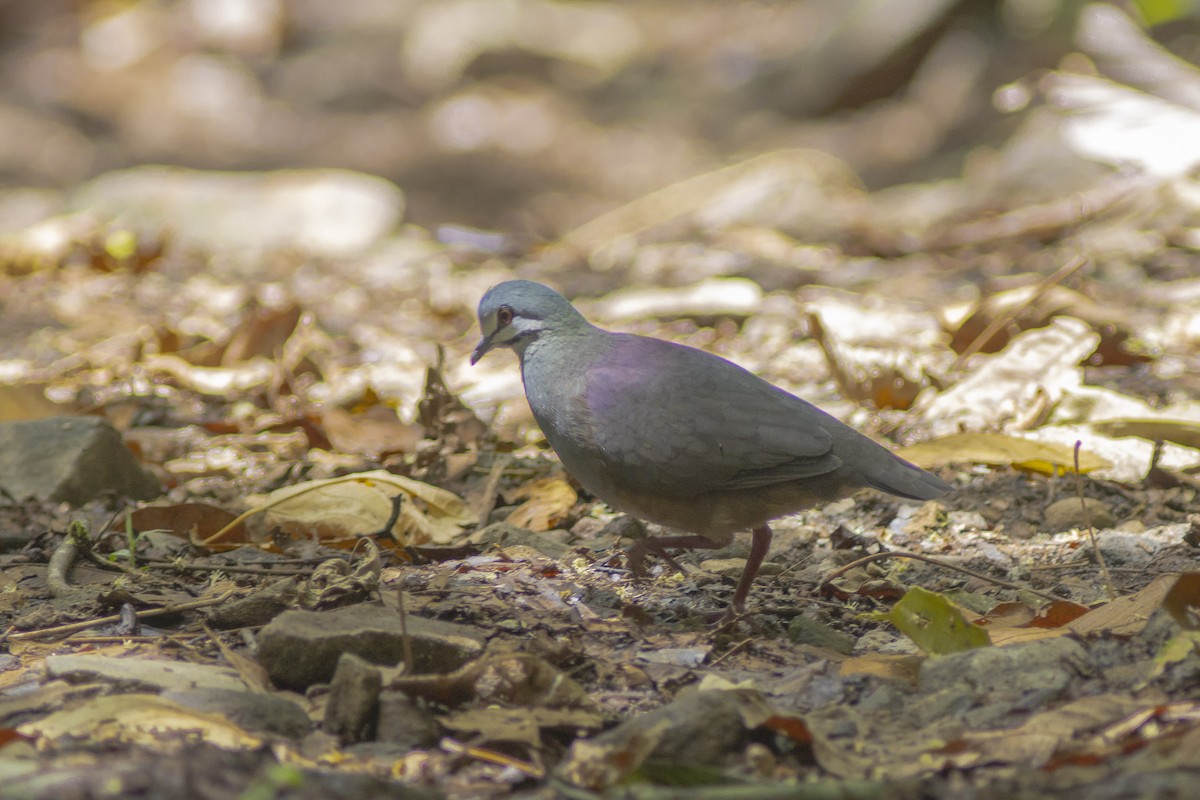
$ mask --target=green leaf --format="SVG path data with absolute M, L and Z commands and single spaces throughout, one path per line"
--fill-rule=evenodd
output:
M 899 630 L 911 639 L 923 652 L 933 655 L 941 655 L 991 645 L 987 632 L 982 628 L 969 622 L 958 609 L 944 596 L 918 587 L 910 588 L 889 613 L 877 617 L 888 620 Z
M 1135 0 L 1134 5 L 1138 10 L 1147 27 L 1153 27 L 1160 24 L 1176 20 L 1194 13 L 1197 5 L 1195 0 Z

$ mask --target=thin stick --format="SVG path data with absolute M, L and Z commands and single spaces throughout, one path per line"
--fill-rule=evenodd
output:
M 744 649 L 759 637 L 750 637 L 739 642 L 711 663 L 709 666 L 714 667 L 718 665 L 723 661 L 734 654 Z
M 1079 467 L 1079 455 L 1082 442 L 1077 440 L 1074 446 L 1075 483 L 1076 493 L 1082 508 L 1084 522 L 1087 527 L 1088 536 L 1100 568 L 1107 592 L 1110 600 L 1116 599 L 1117 594 L 1103 554 L 1097 542 L 1095 529 L 1090 516 L 1090 511 L 1084 497 L 1081 474 Z
M 396 591 L 401 625 L 402 643 L 402 652 L 404 660 L 400 675 L 407 675 L 413 673 L 413 656 L 412 641 L 407 625 L 407 613 L 404 598 L 403 585 L 398 585 Z
M 69 578 L 69 574 L 76 561 L 79 550 L 79 539 L 69 530 L 60 542 L 49 560 L 46 579 L 48 588 L 52 597 L 63 597 L 70 593 L 72 588 Z
M 468 744 L 462 744 L 449 739 L 443 739 L 439 745 L 456 755 L 467 756 L 489 763 L 509 767 L 533 778 L 538 779 L 545 777 L 545 769 L 536 763 L 520 761 L 500 752 Z
M 955 360 L 953 368 L 960 368 L 968 358 L 977 353 L 1000 330 L 1008 324 L 1048 290 L 1082 267 L 1087 261 L 1083 256 L 1077 256 L 1043 280 L 1025 302 L 1016 305 L 994 319 L 985 328 L 963 351 Z
M 312 569 L 290 568 L 270 568 L 246 566 L 201 564 L 183 564 L 172 561 L 147 560 L 142 562 L 144 566 L 151 568 L 166 569 L 172 569 L 182 571 L 219 571 L 231 574 L 241 574 L 269 576 L 307 576 L 312 574 Z
M 82 621 L 44 629 L 14 633 L 7 636 L 8 640 L 34 639 L 49 636 L 71 633 L 100 625 L 115 623 L 121 621 L 121 616 L 117 614 L 86 621 Z M 235 594 L 236 590 L 231 589 L 216 598 L 137 612 L 139 619 L 199 609 L 219 604 Z
M 107 636 L 73 636 L 63 641 L 72 644 L 97 644 L 120 643 L 159 643 L 181 638 L 201 638 L 207 634 L 200 632 L 178 632 L 169 636 L 165 635 L 159 636 L 142 635 L 120 636 L 115 635 Z
M 505 471 L 512 459 L 511 455 L 507 453 L 495 453 L 492 466 L 484 486 L 482 497 L 477 515 L 481 526 L 485 526 L 488 518 L 495 506 L 499 484 Z
M 904 551 L 893 551 L 865 556 L 837 569 L 825 576 L 817 588 L 819 592 L 829 585 L 831 581 L 854 568 L 876 561 L 892 558 L 909 558 L 929 563 L 950 570 L 960 572 L 1005 588 L 1021 591 L 1026 591 L 1053 602 L 1071 602 L 1055 595 L 995 578 L 963 567 L 945 562 L 931 557 Z

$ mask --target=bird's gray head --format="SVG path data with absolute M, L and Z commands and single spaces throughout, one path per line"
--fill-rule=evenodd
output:
M 562 295 L 546 286 L 532 281 L 516 280 L 498 284 L 486 292 L 479 302 L 478 317 L 482 335 L 469 360 L 474 364 L 488 352 L 498 347 L 510 347 L 519 354 L 544 332 L 589 324 Z

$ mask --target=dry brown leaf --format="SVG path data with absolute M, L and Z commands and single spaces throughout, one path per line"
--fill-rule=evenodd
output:
M 16 729 L 21 733 L 42 738 L 52 742 L 69 737 L 73 740 L 106 745 L 129 743 L 161 748 L 165 744 L 181 745 L 197 736 L 207 743 L 226 749 L 252 749 L 261 746 L 261 740 L 251 735 L 222 716 L 189 709 L 154 694 L 131 693 L 96 697 L 78 705 L 23 724 Z
M 866 653 L 866 654 L 847 659 L 839 665 L 839 675 L 844 677 L 856 674 L 863 674 L 901 681 L 913 686 L 917 683 L 918 671 L 924 658 L 916 655 L 900 654 Z
M 1106 436 L 1117 437 L 1133 436 L 1155 441 L 1169 442 L 1183 446 L 1200 449 L 1200 422 L 1176 419 L 1131 418 L 1107 419 L 1092 424 L 1096 432 Z
M 1144 628 L 1150 616 L 1163 602 L 1164 598 L 1179 576 L 1171 574 L 1161 575 L 1136 594 L 1119 597 L 1070 622 L 1066 627 L 1072 632 L 1083 635 L 1101 632 L 1119 636 L 1132 636 Z
M 1003 629 L 1024 628 L 1057 629 L 1089 612 L 1088 607 L 1062 600 L 1050 602 L 1040 610 L 1021 602 L 1000 603 L 974 622 L 986 626 L 990 633 Z
M 143 366 L 151 373 L 165 374 L 169 379 L 164 382 L 172 383 L 204 395 L 226 398 L 261 389 L 271 384 L 279 372 L 279 367 L 273 360 L 263 357 L 254 357 L 233 367 L 205 367 L 197 366 L 176 355 L 165 354 L 147 356 L 143 361 Z M 156 377 L 155 381 L 164 381 L 163 377 Z
M 301 309 L 292 304 L 279 308 L 256 307 L 240 322 L 233 332 L 221 358 L 221 366 L 233 366 L 256 357 L 274 358 L 278 356 L 285 343 L 295 330 L 301 318 Z
M 322 426 L 334 448 L 339 452 L 379 457 L 386 454 L 410 452 L 424 436 L 421 425 L 401 423 L 393 409 L 383 405 L 375 405 L 357 413 L 334 407 L 327 408 L 322 411 Z
M 1147 700 L 1126 695 L 1109 694 L 1081 698 L 1055 709 L 1036 714 L 1017 728 L 966 734 L 961 740 L 950 745 L 956 751 L 948 756 L 943 766 L 969 767 L 974 765 L 1004 763 L 1020 764 L 1035 767 L 1047 763 L 1057 750 L 1069 744 L 1080 735 L 1103 727 L 1123 718 L 1147 705 Z
M 47 387 L 43 384 L 28 383 L 14 384 L 0 383 L 0 422 L 31 420 L 66 414 L 75 413 L 71 407 L 53 402 L 46 397 L 45 391 Z
M 1004 466 L 1051 475 L 1074 471 L 1074 448 L 1050 442 L 1039 441 L 1001 433 L 958 433 L 896 450 L 898 455 L 926 469 L 933 469 L 957 463 L 983 464 Z M 1111 463 L 1100 456 L 1081 450 L 1079 457 L 1080 472 L 1084 474 L 1109 467 Z
M 988 629 L 989 638 L 994 646 L 1005 646 L 1039 640 L 1059 637 L 1070 633 L 1069 629 L 1061 628 L 1054 629 L 1025 627 L 1015 627 L 1011 628 Z
M 588 730 L 598 730 L 603 727 L 603 718 L 598 712 L 580 709 L 528 708 L 500 708 L 493 707 L 467 710 L 440 717 L 441 724 L 452 730 L 477 735 L 485 741 L 519 742 L 534 747 L 541 746 L 540 730 L 544 728 L 559 728 L 573 731 Z
M 542 478 L 525 484 L 513 493 L 513 499 L 528 498 L 524 502 L 510 513 L 506 521 L 517 526 L 540 532 L 552 530 L 564 521 L 578 499 L 577 493 L 563 478 Z

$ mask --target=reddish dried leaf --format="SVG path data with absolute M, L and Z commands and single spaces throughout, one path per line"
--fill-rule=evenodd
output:
M 1039 610 L 1037 616 L 1029 623 L 1029 627 L 1050 629 L 1062 627 L 1077 619 L 1090 611 L 1087 606 L 1062 600 L 1055 600 Z
M 793 741 L 802 744 L 812 744 L 812 735 L 803 719 L 797 716 L 776 715 L 767 719 L 761 726 L 786 736 Z
M 192 541 L 200 541 L 222 529 L 236 518 L 235 514 L 218 507 L 203 503 L 187 503 L 167 506 L 147 506 L 131 512 L 133 531 L 165 530 Z M 245 528 L 240 523 L 222 540 L 243 542 L 247 541 Z M 118 530 L 124 530 L 125 523 L 122 519 L 113 526 Z
M 256 356 L 273 358 L 277 356 L 285 343 L 295 330 L 301 315 L 299 307 L 292 305 L 281 308 L 258 308 L 244 318 L 234 331 L 221 358 L 221 365 L 228 366 L 238 364 Z

